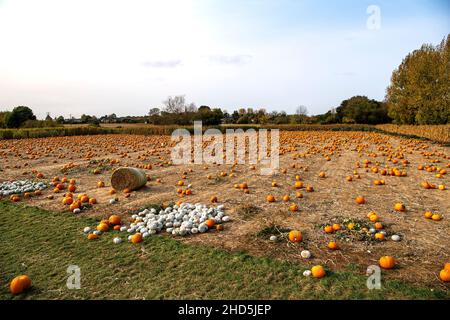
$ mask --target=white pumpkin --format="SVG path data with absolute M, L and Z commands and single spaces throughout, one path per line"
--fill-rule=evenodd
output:
M 303 250 L 302 252 L 301 250 L 301 257 L 307 259 L 309 259 L 311 256 L 311 252 L 307 250 Z
M 271 236 L 270 236 L 269 240 L 271 241 L 275 241 L 273 242 L 277 241 L 278 237 L 277 239 L 277 236 L 273 235 Z
M 115 237 L 114 239 L 113 237 L 113 242 L 114 244 L 118 244 L 122 242 L 122 239 L 119 237 Z
M 207 231 L 208 230 L 208 226 L 204 223 L 201 223 L 198 227 L 198 231 L 201 233 L 203 233 Z
M 307 277 L 311 276 L 312 273 L 311 270 L 306 270 L 303 272 L 303 276 Z
M 90 233 L 91 229 L 90 227 L 85 227 L 83 230 L 83 232 L 87 234 L 88 233 Z

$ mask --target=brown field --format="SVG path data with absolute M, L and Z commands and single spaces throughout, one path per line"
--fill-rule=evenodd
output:
M 129 220 L 130 212 L 149 204 L 160 203 L 168 204 L 179 201 L 209 203 L 212 196 L 218 196 L 218 203 L 224 204 L 233 219 L 222 233 L 208 233 L 179 239 L 184 242 L 219 247 L 234 251 L 246 251 L 253 255 L 292 260 L 309 265 L 323 264 L 335 270 L 351 263 L 358 265 L 358 272 L 363 273 L 368 265 L 376 264 L 382 255 L 392 255 L 398 260 L 398 268 L 389 272 L 387 276 L 423 285 L 448 289 L 438 278 L 439 271 L 450 258 L 450 199 L 448 190 L 421 188 L 421 182 L 425 180 L 434 185 L 449 185 L 449 174 L 435 175 L 442 169 L 450 170 L 450 148 L 428 142 L 373 133 L 353 132 L 280 132 L 280 168 L 285 170 L 273 176 L 259 175 L 259 166 L 254 170 L 248 165 L 171 165 L 170 160 L 171 141 L 169 136 L 118 135 L 80 136 L 14 140 L 0 140 L 0 180 L 34 179 L 38 173 L 43 173 L 45 180 L 50 182 L 54 176 L 76 179 L 76 194 L 85 193 L 90 197 L 96 198 L 98 203 L 79 214 L 105 218 L 112 214 L 118 214 Z M 371 225 L 366 215 L 371 211 L 376 212 L 387 233 L 386 241 L 377 241 L 369 237 L 361 240 L 351 233 L 347 239 L 337 239 L 336 234 L 325 234 L 322 225 L 337 222 L 346 227 L 345 219 Z M 133 193 L 128 197 L 119 189 L 115 195 L 109 195 L 111 171 L 120 166 L 132 166 L 144 168 L 151 179 L 144 188 Z M 52 187 L 45 190 L 43 195 L 20 200 L 31 205 L 72 215 L 62 202 L 64 191 L 55 194 Z M 305 239 L 298 245 L 282 241 L 275 243 L 269 241 L 267 236 L 256 236 L 260 231 L 274 225 L 284 228 L 301 230 Z M 186 174 L 186 183 L 192 184 L 193 194 L 182 197 L 177 193 L 177 183 Z M 441 222 L 423 218 L 425 210 L 442 214 Z M 294 189 L 297 174 L 305 186 L 312 186 L 315 192 L 307 192 L 304 188 Z M 314 254 L 311 260 L 301 259 L 300 252 L 305 247 Z M 340 250 L 332 251 L 326 246 L 333 238 L 341 246 Z M 394 212 L 394 204 L 400 202 L 406 206 L 406 212 Z M 248 184 L 249 194 L 233 186 L 244 182 Z M 290 212 L 288 208 L 291 203 L 299 204 L 299 212 Z M 358 205 L 355 201 L 356 196 L 365 196 L 366 204 Z M 398 234 L 403 239 L 399 242 L 390 241 L 390 234 Z M 389 175 L 389 171 L 395 168 L 407 176 Z M 276 203 L 268 203 L 265 198 L 269 194 L 275 195 Z M 119 197 L 119 203 L 109 205 L 109 199 Z M 97 188 L 97 181 L 105 181 L 105 188 Z M 385 185 L 374 185 L 374 180 L 385 180 Z M 280 199 L 285 195 L 291 196 L 287 203 Z M 296 192 L 302 192 L 303 198 L 296 198 Z M 326 178 L 319 177 L 320 172 L 325 172 Z M 380 173 L 384 169 L 388 171 L 385 176 Z M 346 176 L 352 176 L 352 181 L 347 181 Z M 274 180 L 279 186 L 271 187 Z M 54 195 L 54 199 L 48 199 L 47 195 Z M 424 166 L 424 170 L 418 170 L 419 165 Z

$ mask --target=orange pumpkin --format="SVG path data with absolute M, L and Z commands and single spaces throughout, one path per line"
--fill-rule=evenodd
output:
M 272 195 L 267 195 L 266 198 L 267 202 L 275 202 L 275 197 Z
M 297 212 L 299 210 L 299 206 L 297 204 L 293 203 L 289 206 L 289 211 L 293 212 Z
M 355 200 L 357 204 L 364 204 L 365 202 L 365 198 L 362 196 L 357 196 Z
M 106 184 L 102 181 L 98 181 L 97 183 L 97 187 L 99 188 L 103 188 L 105 185 Z
M 284 195 L 282 199 L 284 202 L 288 202 L 290 199 L 289 195 Z
M 450 270 L 444 269 L 443 268 L 440 272 L 439 276 L 442 281 L 445 282 L 450 282 Z
M 98 235 L 91 233 L 87 236 L 88 240 L 91 240 L 98 239 Z
M 432 187 L 429 183 L 428 181 L 425 181 L 421 182 L 421 184 L 422 188 L 427 189 L 431 189 Z
M 295 184 L 295 188 L 298 189 L 303 188 L 303 182 L 301 181 L 296 181 Z
M 405 205 L 402 203 L 396 203 L 394 206 L 394 210 L 400 212 L 404 212 L 406 209 Z
M 439 214 L 433 214 L 431 218 L 431 219 L 435 221 L 439 221 L 443 219 L 442 218 Z
M 324 227 L 324 231 L 327 233 L 333 233 L 334 231 L 333 227 L 329 225 L 328 225 Z
M 385 237 L 383 233 L 376 233 L 375 235 L 375 239 L 381 241 L 382 241 L 386 238 Z
M 75 209 L 79 208 L 80 206 L 79 202 L 74 202 L 70 205 L 69 209 L 73 211 Z
M 433 215 L 433 213 L 429 211 L 428 211 L 426 212 L 425 212 L 424 216 L 426 217 L 424 218 L 431 219 Z
M 328 248 L 332 250 L 338 250 L 339 248 L 338 244 L 336 242 L 332 241 L 328 243 Z
M 248 187 L 247 183 L 241 183 L 239 186 L 240 189 L 248 189 Z
M 296 230 L 293 230 L 289 232 L 288 237 L 290 241 L 295 243 L 303 241 L 302 240 L 302 234 L 301 232 Z
M 72 184 L 70 184 L 68 188 L 68 191 L 71 192 L 75 192 L 76 190 L 76 186 Z
M 114 225 L 120 225 L 121 221 L 121 217 L 117 215 L 111 215 L 108 220 L 109 224 Z
M 390 256 L 383 256 L 379 259 L 379 263 L 380 267 L 381 267 L 385 269 L 391 269 L 395 266 L 395 262 L 396 263 L 394 258 Z
M 339 224 L 333 224 L 332 229 L 333 227 L 334 232 L 335 231 L 341 230 L 341 225 Z
M 312 267 L 311 272 L 313 277 L 316 278 L 323 278 L 326 274 L 326 273 L 323 267 L 319 265 Z
M 96 229 L 99 231 L 105 232 L 108 231 L 109 227 L 110 226 L 106 223 L 104 222 L 100 222 L 102 223 L 99 223 L 99 225 L 97 225 Z
M 26 275 L 22 275 L 15 277 L 10 283 L 10 290 L 13 295 L 16 295 L 21 293 L 25 290 L 29 289 L 31 286 L 31 279 Z
M 379 222 L 378 222 L 374 224 L 375 228 L 375 229 L 379 230 L 383 229 L 383 225 Z
M 140 243 L 142 240 L 142 235 L 139 233 L 135 233 L 135 234 L 131 236 L 131 242 L 135 244 L 138 243 Z
M 212 196 L 210 199 L 211 202 L 213 203 L 217 203 L 218 201 L 218 200 L 217 196 Z
M 215 224 L 215 220 L 211 219 L 207 219 L 205 222 L 205 224 L 209 227 L 207 228 L 212 228 Z
M 63 204 L 66 205 L 71 205 L 73 203 L 73 199 L 70 197 L 65 197 L 63 200 Z

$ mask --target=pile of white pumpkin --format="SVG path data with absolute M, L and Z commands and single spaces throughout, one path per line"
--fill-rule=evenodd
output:
M 149 209 L 145 209 L 137 214 L 131 215 L 134 222 L 127 226 L 122 226 L 119 231 L 129 233 L 128 240 L 130 240 L 131 236 L 136 233 L 140 233 L 144 238 L 164 231 L 175 236 L 187 236 L 193 234 L 208 232 L 208 227 L 205 222 L 207 219 L 213 219 L 217 225 L 231 220 L 229 216 L 225 214 L 223 205 L 219 205 L 215 208 L 206 206 L 205 204 L 196 203 L 196 204 L 183 203 L 180 205 L 175 205 L 172 207 L 168 207 L 158 212 L 155 208 Z M 123 241 L 119 236 L 113 239 L 113 243 L 119 243 Z M 84 230 L 85 233 L 90 233 L 92 228 L 86 227 Z M 100 235 L 101 231 L 95 230 L 94 234 Z
M 15 181 L 7 181 L 0 183 L 0 196 L 7 196 L 15 194 L 21 194 L 29 192 L 33 192 L 37 190 L 43 190 L 47 187 L 46 183 L 41 181 L 37 182 L 30 180 L 19 180 Z

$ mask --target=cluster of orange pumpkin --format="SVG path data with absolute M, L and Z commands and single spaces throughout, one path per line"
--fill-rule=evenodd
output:
M 426 219 L 430 219 L 434 221 L 438 221 L 442 220 L 442 216 L 440 214 L 434 213 L 430 211 L 426 211 L 424 214 L 424 216 Z
M 77 190 L 76 183 L 76 179 L 69 179 L 65 177 L 61 178 L 56 176 L 52 179 L 52 183 L 54 187 L 53 193 L 59 193 L 64 190 L 67 189 L 68 192 L 65 193 L 62 202 L 63 205 L 67 205 L 71 211 L 75 213 L 79 213 L 83 204 L 88 204 L 93 205 L 97 203 L 96 198 L 89 197 L 86 193 L 81 193 L 77 195 L 76 199 L 74 199 L 74 194 Z M 54 199 L 50 194 L 49 199 Z
M 106 232 L 112 227 L 114 231 L 119 231 L 121 226 L 121 217 L 117 215 L 112 215 L 107 219 L 101 220 L 99 224 L 95 227 L 98 232 L 89 233 L 87 237 L 90 240 L 98 239 L 100 233 Z M 137 235 L 135 241 L 132 240 L 133 243 L 140 242 L 142 239 L 139 240 Z
M 180 187 L 178 188 L 177 189 L 177 193 L 179 197 L 183 197 L 186 195 L 190 195 L 192 194 L 192 190 L 190 185 L 188 185 L 186 189 L 181 188 L 185 185 L 184 180 L 179 180 L 177 184 Z M 186 179 L 187 178 L 185 174 L 184 176 L 183 174 L 182 179 Z
M 446 186 L 443 184 L 438 185 L 438 187 L 435 186 L 437 185 L 432 184 L 427 181 L 422 181 L 421 183 L 421 187 L 425 189 L 435 189 L 437 188 L 442 191 L 445 190 L 446 190 Z
M 249 194 L 250 192 L 250 190 L 247 183 L 245 182 L 238 184 L 234 184 L 234 188 L 237 189 L 239 189 L 243 191 L 244 193 Z
M 33 196 L 38 196 L 42 195 L 42 191 L 38 189 L 33 192 L 26 192 L 23 194 L 23 198 L 28 199 L 32 197 Z M 16 194 L 14 194 L 10 196 L 10 200 L 14 202 L 19 202 L 21 199 L 20 195 Z

